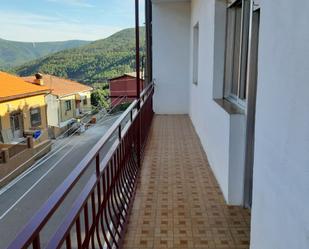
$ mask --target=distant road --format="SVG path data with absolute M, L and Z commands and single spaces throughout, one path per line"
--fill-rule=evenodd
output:
M 117 116 L 108 121 L 93 127 L 81 135 L 66 139 L 67 145 L 54 156 L 16 182 L 11 188 L 0 191 L 0 249 L 5 249 L 16 236 L 21 229 L 44 203 L 48 198 L 70 173 L 81 160 L 106 132 L 117 118 Z M 95 166 L 91 165 L 67 199 L 65 203 L 56 214 L 48 225 L 46 231 L 44 230 L 42 241 L 48 237 L 60 223 L 82 188 L 94 172 Z M 113 141 L 109 141 L 106 147 L 101 152 L 102 158 Z

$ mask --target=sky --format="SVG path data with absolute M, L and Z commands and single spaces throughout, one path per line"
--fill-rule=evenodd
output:
M 95 40 L 105 38 L 112 34 L 125 28 L 134 27 L 134 0 L 1 0 L 0 19 L 0 38 L 8 40 L 32 42 L 57 41 L 71 40 L 75 39 L 82 40 Z M 140 24 L 144 24 L 144 1 L 140 0 L 140 12 L 141 17 Z

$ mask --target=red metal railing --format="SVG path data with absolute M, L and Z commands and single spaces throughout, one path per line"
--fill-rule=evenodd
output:
M 142 158 L 147 138 L 153 117 L 152 98 L 154 90 L 153 84 L 150 84 L 143 92 L 140 99 L 133 102 L 130 106 L 114 124 L 111 128 L 104 136 L 57 189 L 38 212 L 23 229 L 16 239 L 8 248 L 11 249 L 28 248 L 39 249 L 44 247 L 49 249 L 62 248 L 98 248 L 103 249 L 120 248 L 133 199 L 140 170 L 138 159 Z M 94 161 L 97 168 L 83 189 L 69 211 L 53 234 L 47 239 L 42 240 L 41 233 L 44 228 L 53 215 L 61 206 L 69 194 L 85 172 Z M 100 157 L 100 151 L 114 135 L 117 132 L 118 137 L 101 161 Z

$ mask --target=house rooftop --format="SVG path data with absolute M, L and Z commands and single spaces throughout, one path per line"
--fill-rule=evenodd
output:
M 49 93 L 51 89 L 47 86 L 40 86 L 32 84 L 26 82 L 20 77 L 9 74 L 4 72 L 0 72 L 0 102 L 16 99 L 26 97 L 32 96 L 40 94 Z
M 78 82 L 63 78 L 58 77 L 51 75 L 46 74 L 42 74 L 42 79 L 44 83 L 44 87 L 45 86 L 51 89 L 53 95 L 59 96 L 60 97 L 68 95 L 70 95 L 82 92 L 91 91 L 93 88 L 89 86 L 82 84 Z M 35 84 L 36 82 L 36 77 L 34 76 L 26 76 L 28 77 L 23 77 L 24 80 L 30 83 Z

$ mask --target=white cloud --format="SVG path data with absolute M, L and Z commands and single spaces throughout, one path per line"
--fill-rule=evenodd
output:
M 54 2 L 64 4 L 70 5 L 78 7 L 86 7 L 91 8 L 95 6 L 86 1 L 88 0 L 46 0 L 49 2 Z
M 56 13 L 54 16 L 47 16 L 30 13 L 20 12 L 14 12 L 0 11 L 0 37 L 8 40 L 37 42 L 42 41 L 53 41 L 77 39 L 88 40 L 95 40 L 104 38 L 122 29 L 121 27 L 98 25 L 94 25 L 86 23 L 82 23 L 77 20 L 63 19 L 64 18 Z

